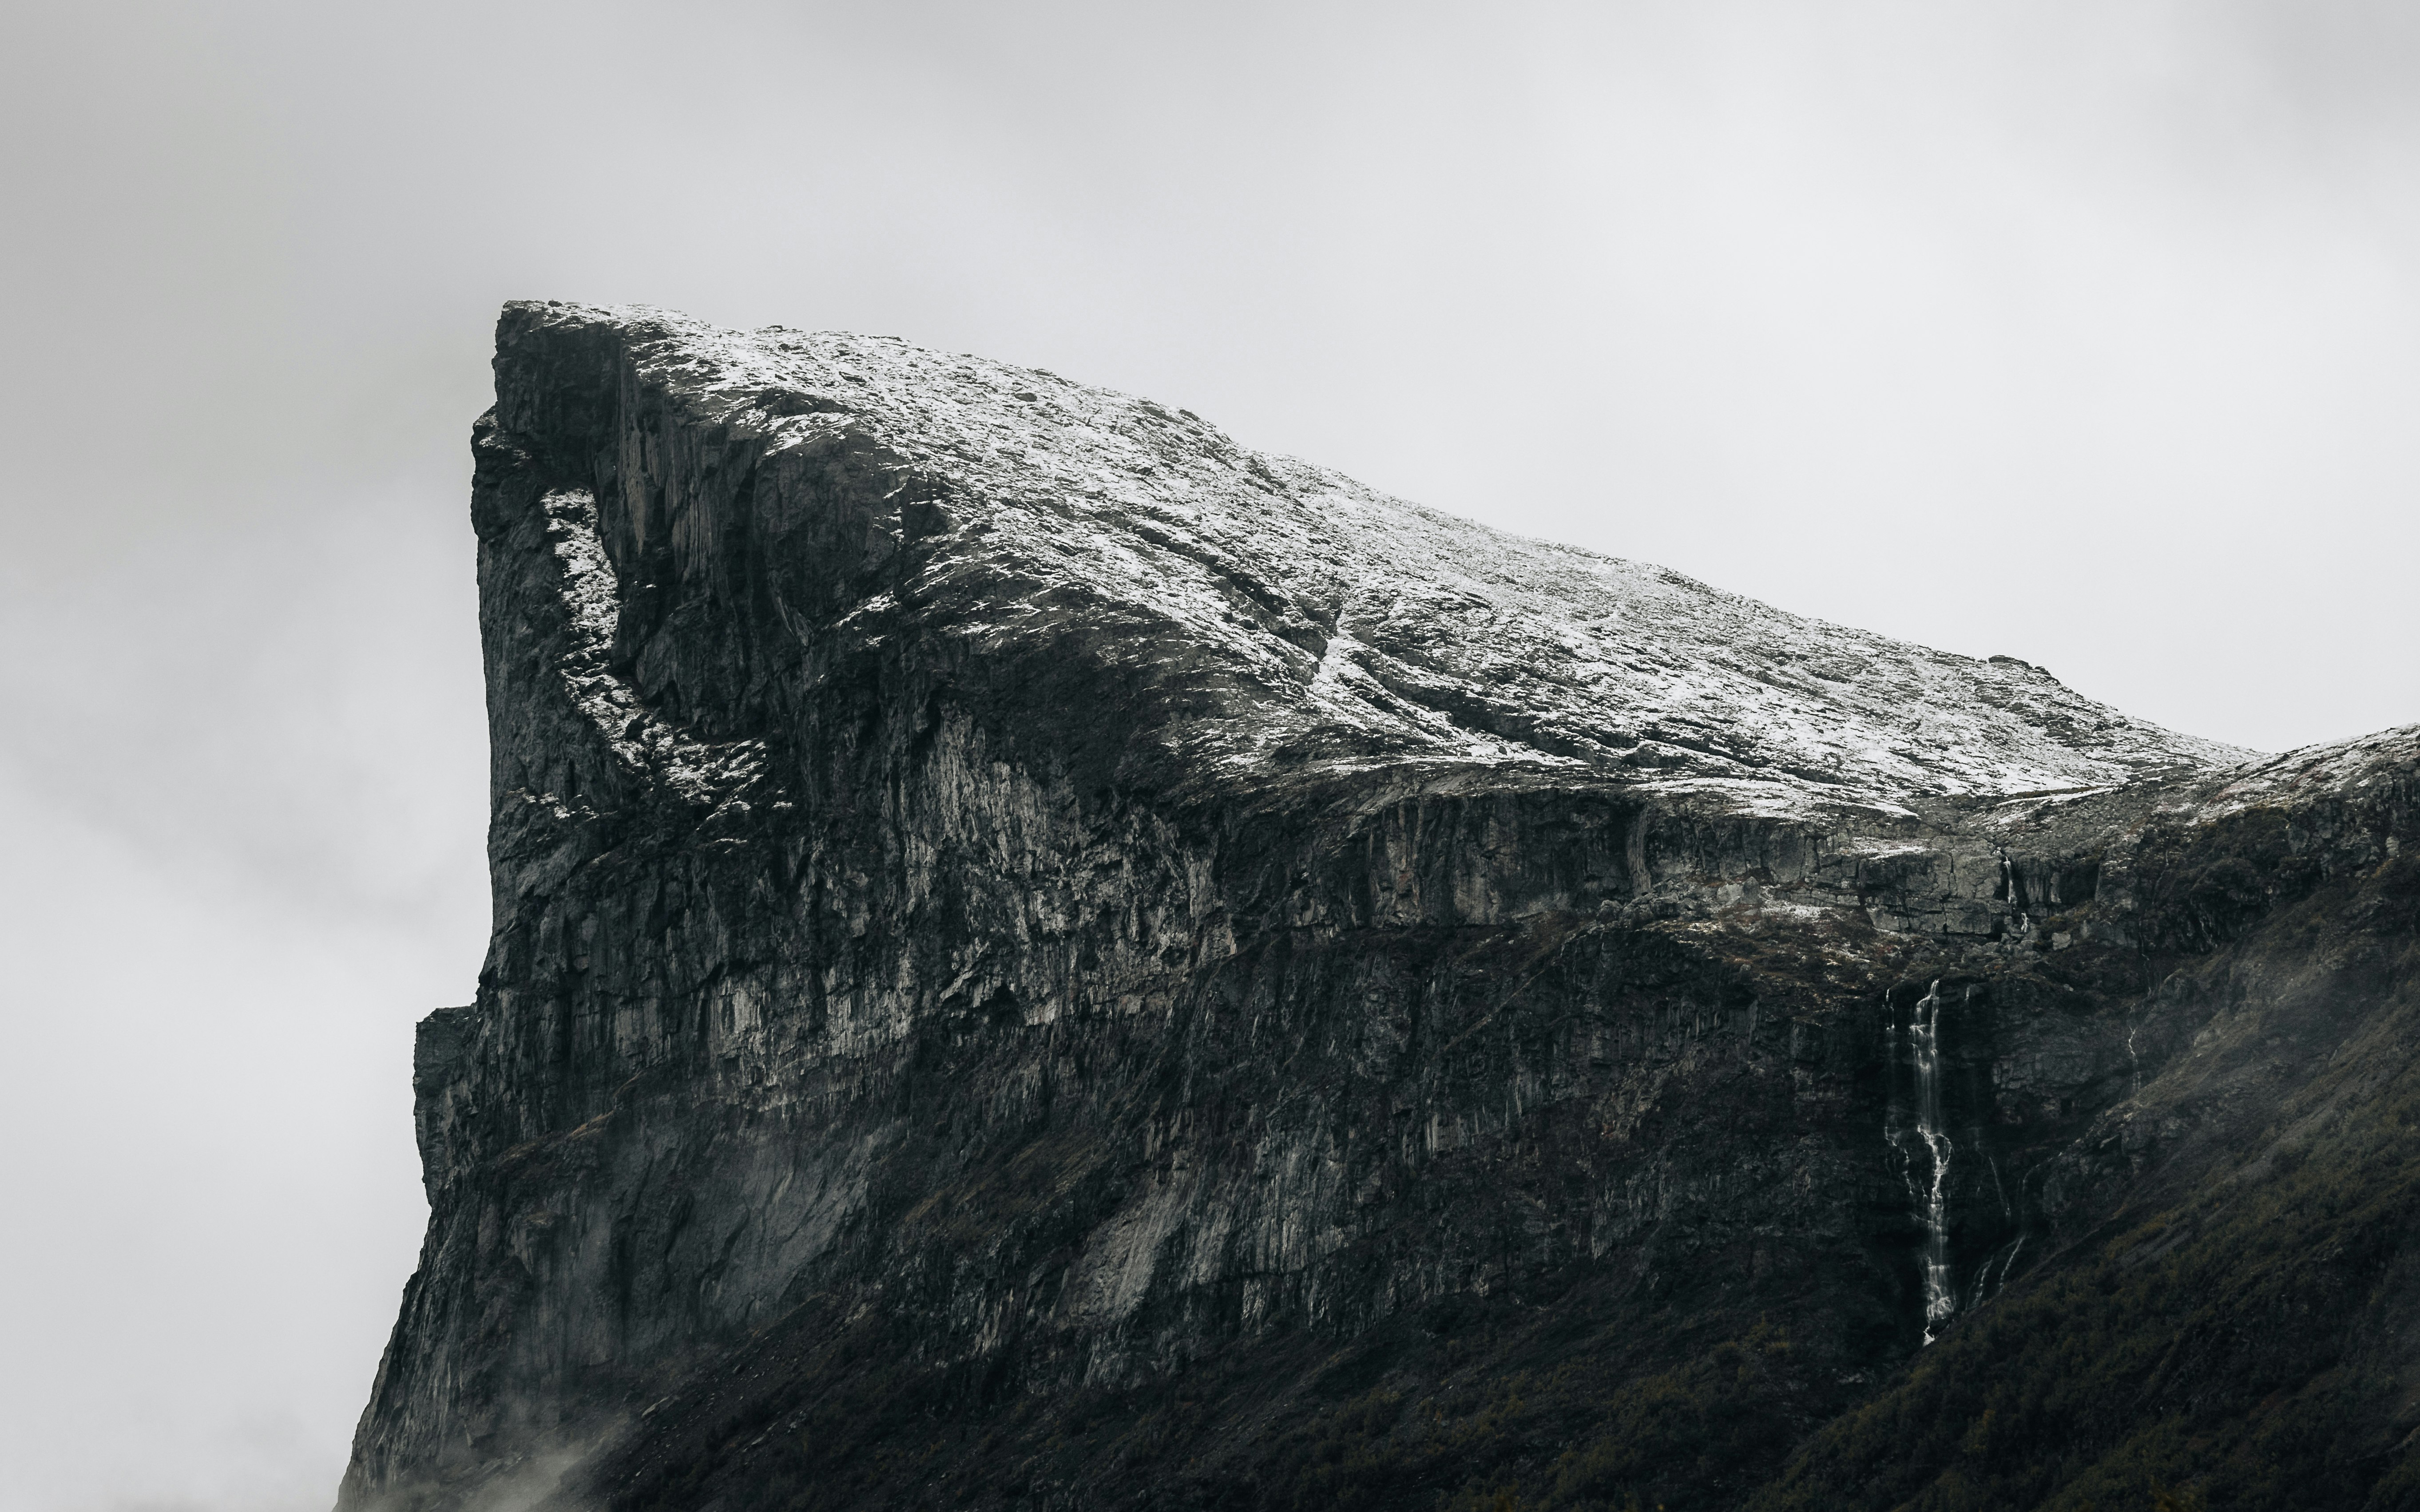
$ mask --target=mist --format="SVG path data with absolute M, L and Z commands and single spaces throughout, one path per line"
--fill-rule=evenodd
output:
M 1195 409 L 1237 438 L 1504 528 L 1663 564 L 1783 608 L 1969 654 L 2020 656 L 2090 696 L 2177 729 L 2272 751 L 2420 719 L 2420 11 L 2388 3 L 1113 6 L 17 5 L 0 25 L 8 210 L 0 588 L 6 1067 L 0 1504 L 35 1511 L 324 1507 L 415 1252 L 424 1214 L 409 1119 L 411 1022 L 471 995 L 485 940 L 485 747 L 466 486 L 496 306 L 512 297 L 659 304 L 722 324 L 861 330 L 1031 364 Z

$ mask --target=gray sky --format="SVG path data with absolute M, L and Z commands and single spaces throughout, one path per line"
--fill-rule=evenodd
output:
M 1422 5 L 61 5 L 18 0 L 0 22 L 5 205 L 0 589 L 0 932 L 8 1243 L 0 1264 L 0 1504 L 14 1510 L 318 1507 L 328 1501 L 423 1221 L 408 1119 L 411 1021 L 469 995 L 484 940 L 484 742 L 464 490 L 495 305 L 516 296 L 657 303 L 722 322 L 864 330 L 1034 364 L 1196 409 L 1239 438 L 1505 527 L 1663 563 L 1783 607 L 1968 653 L 2032 659 L 2087 694 L 2186 731 L 2274 749 L 2419 719 L 2420 7 L 2321 1 Z

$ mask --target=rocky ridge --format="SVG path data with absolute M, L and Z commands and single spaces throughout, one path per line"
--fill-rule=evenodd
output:
M 566 1506 L 856 1505 L 1394 1505 L 1501 1494 L 1556 1505 L 1862 1494 L 1822 1477 L 1858 1403 L 1900 1401 L 1931 1355 L 2066 1277 L 2119 1215 L 2179 1201 L 2330 1067 L 2306 1025 L 2309 979 L 2339 956 L 2377 965 L 2355 995 L 2373 1031 L 2397 1012 L 2417 731 L 2267 759 L 2132 721 L 2010 658 L 1978 662 L 1792 616 L 1656 568 L 1500 534 L 1234 443 L 1196 416 L 1035 372 L 860 335 L 722 332 L 657 311 L 508 306 L 473 486 L 493 741 L 495 935 L 475 1004 L 431 1016 L 414 1062 L 431 1230 L 358 1439 L 345 1504 L 427 1509 L 545 1492 Z M 2066 1480 L 2133 1473 L 2122 1436 Z
M 918 570 L 854 606 L 857 625 L 894 613 L 903 595 L 939 605 L 962 593 L 988 609 L 948 627 L 977 655 L 1047 639 L 1079 616 L 1114 617 L 1140 644 L 1184 647 L 1181 668 L 1134 663 L 1162 698 L 1196 697 L 1173 731 L 1153 731 L 1200 782 L 1224 784 L 1423 762 L 1575 774 L 1608 770 L 1657 773 L 1657 782 L 1752 779 L 1798 802 L 2077 788 L 2245 759 L 2250 753 L 2150 727 L 2089 701 L 2013 657 L 1978 661 L 1791 615 L 1666 570 L 1503 533 L 1379 494 L 1333 472 L 1241 448 L 1199 417 L 1035 371 L 861 335 L 721 332 L 655 312 L 604 313 L 633 332 L 631 382 L 678 391 L 690 423 L 715 425 L 768 474 L 844 448 L 878 453 L 922 506 L 910 516 L 869 520 L 861 572 L 914 542 Z M 732 524 L 706 509 L 669 542 L 675 574 Z M 651 507 L 632 503 L 631 545 L 645 547 Z M 655 506 L 690 520 L 682 500 Z

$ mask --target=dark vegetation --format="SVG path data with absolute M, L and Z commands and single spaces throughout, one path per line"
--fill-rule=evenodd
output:
M 723 1494 L 751 1508 L 908 1505 L 1033 1508 L 1121 1505 L 1295 1512 L 1435 1506 L 1451 1512 L 1650 1507 L 1679 1498 L 1699 1505 L 1711 1491 L 1729 1504 L 1779 1468 L 1792 1435 L 1773 1432 L 1818 1401 L 1837 1408 L 1841 1388 L 1811 1380 L 1781 1330 L 1760 1322 L 1665 1370 L 1643 1369 L 1622 1338 L 1662 1319 L 1627 1318 L 1575 1335 L 1559 1323 L 1509 1333 L 1519 1308 L 1460 1307 L 1327 1358 L 1295 1341 L 1237 1354 L 1131 1391 L 985 1399 L 985 1381 L 874 1358 L 845 1343 L 834 1353 L 847 1382 L 801 1412 L 779 1388 L 759 1398 L 736 1391 L 731 1410 L 698 1427 L 694 1452 L 673 1457 L 680 1471 L 628 1480 L 610 1504 L 632 1512 L 706 1507 Z M 761 1380 L 797 1379 L 768 1360 Z
M 2182 1486 L 2213 1508 L 2278 1509 L 2408 1505 L 2420 1499 L 2420 1461 L 2389 1454 L 2419 1419 L 2397 1387 L 2397 1358 L 2375 1350 L 2377 1333 L 2409 1322 L 2415 1257 L 2408 1246 L 2420 1212 L 2420 1090 L 2408 1076 L 2376 1119 L 2300 1160 L 2274 1157 L 2268 1174 L 2149 1220 L 1978 1314 L 1926 1354 L 1895 1388 L 1823 1431 L 1780 1481 L 1747 1503 L 1757 1512 L 1866 1507 L 1937 1512 L 2149 1505 L 2154 1494 Z
M 2033 1278 L 1955 1329 L 1886 1391 L 1817 1435 L 1750 1509 L 1907 1508 L 1909 1512 L 2064 1511 L 2149 1505 L 2161 1494 L 2216 1509 L 2384 1508 L 2420 1505 L 2420 1458 L 2409 1452 L 2420 1408 L 2410 1383 L 2412 1343 L 2420 1337 L 2420 862 L 2404 855 L 2362 878 L 2302 888 L 2301 902 L 2272 913 L 2248 951 L 2210 964 L 2204 975 L 2232 977 L 2247 996 L 2213 1023 L 2215 1072 L 2178 1099 L 2178 1114 L 2212 1118 L 2255 1079 L 2309 1076 L 2252 1122 L 2185 1141 L 2132 1201 Z M 2224 860 L 2198 870 L 2177 893 L 2199 922 L 2251 909 L 2250 888 Z

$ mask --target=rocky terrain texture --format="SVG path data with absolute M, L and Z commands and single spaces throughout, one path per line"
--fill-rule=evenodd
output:
M 1657 568 L 1499 534 L 1233 442 L 1197 416 L 1036 372 L 868 336 L 721 331 L 655 310 L 508 306 L 473 486 L 492 743 L 494 934 L 475 1001 L 423 1024 L 413 1071 L 431 1224 L 343 1484 L 346 1509 L 1171 1508 L 2397 1507 L 2419 1504 L 2420 728 L 2268 759 L 2129 720 L 2016 659 L 1973 660 L 1795 617 Z

